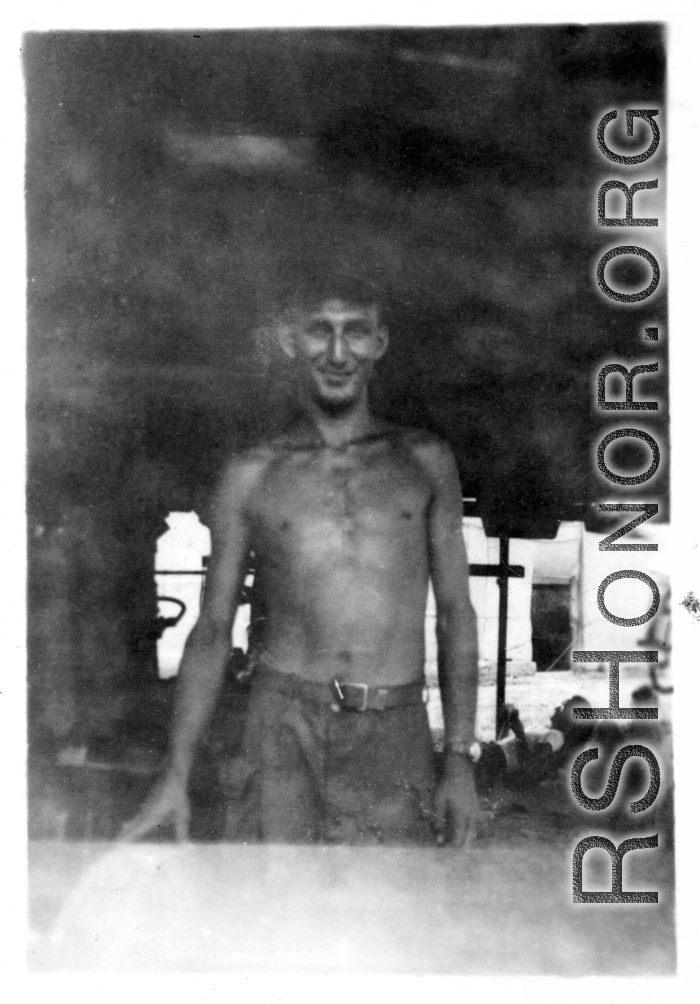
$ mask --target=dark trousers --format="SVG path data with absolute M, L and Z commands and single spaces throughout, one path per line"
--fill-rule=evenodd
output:
M 317 701 L 276 692 L 261 676 L 253 682 L 243 746 L 244 753 L 230 773 L 226 839 L 276 842 L 393 843 L 432 843 L 431 806 L 435 781 L 433 749 L 425 705 L 421 703 L 379 711 L 336 711 L 329 701 Z

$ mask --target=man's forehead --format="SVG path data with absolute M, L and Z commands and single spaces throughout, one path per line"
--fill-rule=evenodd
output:
M 372 304 L 360 304 L 340 298 L 330 298 L 305 308 L 304 314 L 311 319 L 326 318 L 332 320 L 341 320 L 355 318 L 361 318 L 376 321 L 377 317 L 377 306 Z

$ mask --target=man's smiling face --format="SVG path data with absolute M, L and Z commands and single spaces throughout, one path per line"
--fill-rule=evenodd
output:
M 371 377 L 375 362 L 385 353 L 388 343 L 388 337 L 385 329 L 379 325 L 377 310 L 374 306 L 356 305 L 340 299 L 329 299 L 315 307 L 300 313 L 295 321 L 285 332 L 281 339 L 284 350 L 288 356 L 296 361 L 304 389 L 315 402 L 325 410 L 344 411 L 360 401 Z

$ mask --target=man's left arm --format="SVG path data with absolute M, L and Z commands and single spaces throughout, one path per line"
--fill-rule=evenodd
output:
M 469 751 L 475 740 L 474 732 L 478 689 L 478 646 L 476 616 L 469 596 L 469 571 L 462 530 L 462 493 L 454 457 L 446 444 L 434 440 L 423 454 L 425 466 L 430 472 L 433 490 L 428 519 L 430 574 L 436 601 L 439 682 L 442 698 L 445 732 L 445 768 L 435 796 L 435 811 L 439 842 L 459 846 L 474 836 L 480 807 L 474 781 L 474 765 L 469 758 Z

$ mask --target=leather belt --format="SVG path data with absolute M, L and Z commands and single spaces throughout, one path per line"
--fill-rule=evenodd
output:
M 378 687 L 335 679 L 329 682 L 319 682 L 307 680 L 293 674 L 284 673 L 265 666 L 259 666 L 253 675 L 257 686 L 294 698 L 314 701 L 328 706 L 334 711 L 382 711 L 398 707 L 423 703 L 424 683 L 420 681 L 399 685 Z

